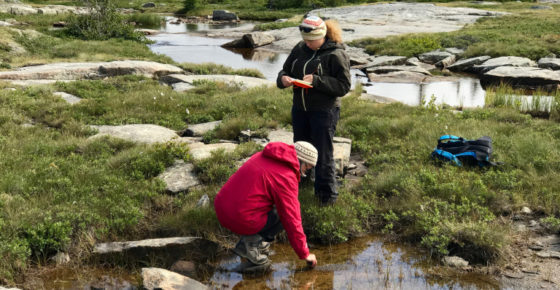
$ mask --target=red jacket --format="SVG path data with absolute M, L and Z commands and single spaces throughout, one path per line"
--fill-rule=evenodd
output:
M 264 150 L 253 155 L 236 173 L 231 176 L 215 198 L 214 205 L 218 219 L 223 226 L 240 235 L 254 235 L 264 228 L 269 214 L 275 204 L 282 224 L 287 234 L 291 245 L 301 260 L 305 259 L 309 254 L 305 236 L 302 226 L 300 208 L 298 197 L 298 185 L 300 178 L 299 163 L 294 146 L 279 142 L 274 142 L 267 145 Z

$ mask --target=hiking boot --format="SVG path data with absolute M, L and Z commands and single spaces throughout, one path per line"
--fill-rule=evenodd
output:
M 261 253 L 268 256 L 269 254 L 270 256 L 270 249 L 271 243 L 263 240 L 262 239 L 258 246 L 259 249 Z
M 257 265 L 261 265 L 269 262 L 268 256 L 263 253 L 259 246 L 262 241 L 262 237 L 259 235 L 254 235 L 250 236 L 242 236 L 239 242 L 238 242 L 233 250 L 233 252 L 239 256 L 248 260 L 252 263 Z M 262 249 L 266 248 L 264 245 Z

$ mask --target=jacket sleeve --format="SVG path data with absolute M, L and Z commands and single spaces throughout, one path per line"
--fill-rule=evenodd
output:
M 285 75 L 292 77 L 291 72 L 291 65 L 295 58 L 296 52 L 298 45 L 296 45 L 292 50 L 283 65 L 283 69 L 279 72 L 277 79 L 277 87 L 281 89 L 285 88 L 285 87 L 282 83 L 282 77 Z
M 351 86 L 350 65 L 349 57 L 344 50 L 338 50 L 338 53 L 333 53 L 328 62 L 330 75 L 314 75 L 313 84 L 313 88 L 326 94 L 335 97 L 340 97 L 346 95 L 349 91 Z
M 289 241 L 292 247 L 300 259 L 304 259 L 308 257 L 309 251 L 307 244 L 306 236 L 303 230 L 300 205 L 298 198 L 298 183 L 297 178 L 293 172 L 285 174 L 270 177 L 272 186 L 273 198 L 282 224 L 286 232 Z

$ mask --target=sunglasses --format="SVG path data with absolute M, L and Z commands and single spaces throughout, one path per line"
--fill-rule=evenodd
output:
M 317 28 L 311 28 L 307 27 L 299 26 L 299 29 L 301 32 L 308 33 L 316 29 Z

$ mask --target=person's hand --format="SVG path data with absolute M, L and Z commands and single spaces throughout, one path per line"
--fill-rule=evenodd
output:
M 292 86 L 292 78 L 288 77 L 290 76 L 282 76 L 281 80 L 284 87 L 288 87 Z
M 310 82 L 308 83 L 313 83 L 313 74 L 307 74 L 309 75 L 305 75 L 303 78 L 303 81 Z
M 315 268 L 315 267 L 317 264 L 317 260 L 315 255 L 310 253 L 307 258 L 305 258 L 306 261 L 308 266 L 311 268 Z

